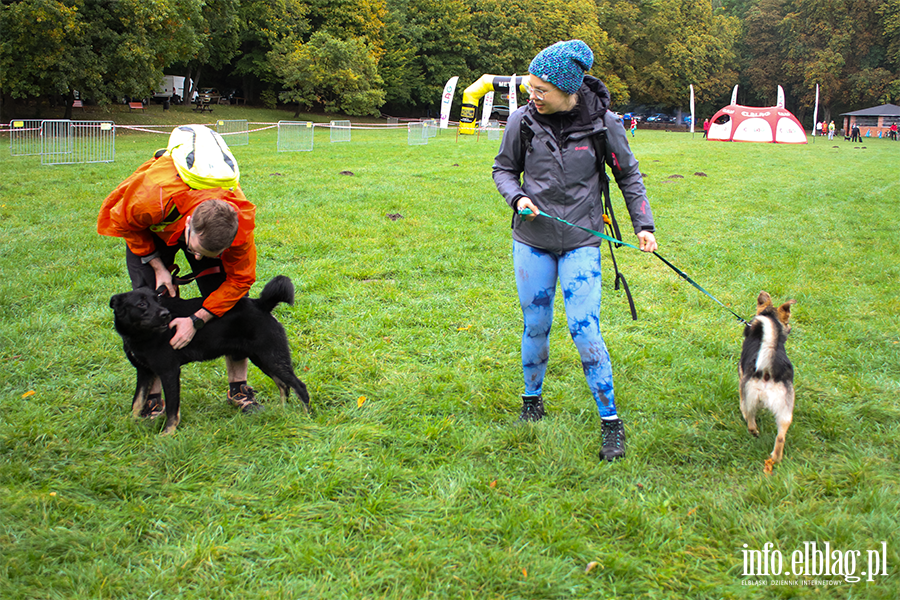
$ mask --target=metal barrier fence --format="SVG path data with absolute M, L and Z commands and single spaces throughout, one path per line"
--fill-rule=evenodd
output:
M 388 117 L 387 120 L 387 125 L 390 127 L 397 127 L 399 123 L 399 119 L 395 117 Z
M 408 125 L 408 145 L 426 145 L 428 142 L 428 137 L 427 126 L 425 122 L 410 122 Z
M 216 130 L 224 139 L 229 146 L 249 145 L 249 132 L 247 120 L 217 120 Z
M 438 124 L 437 120 L 433 119 L 427 119 L 424 121 L 425 127 L 425 134 L 428 138 L 432 138 L 436 136 L 438 132 Z
M 10 122 L 10 156 L 35 156 L 41 154 L 41 120 L 18 120 Z
M 107 121 L 74 121 L 64 120 L 48 121 L 41 122 L 41 165 L 50 165 L 113 162 L 115 157 L 115 123 Z
M 488 139 L 489 141 L 494 140 L 501 140 L 501 129 L 499 121 L 493 120 L 489 120 L 486 127 Z
M 347 142 L 351 141 L 351 124 L 349 120 L 336 120 L 330 122 L 330 129 L 331 133 L 330 140 L 332 142 Z
M 314 124 L 311 122 L 301 122 L 279 121 L 277 125 L 278 129 L 277 142 L 277 152 L 304 151 L 312 151 L 314 142 Z

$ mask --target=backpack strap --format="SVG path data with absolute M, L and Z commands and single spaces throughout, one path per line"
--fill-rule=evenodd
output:
M 531 119 L 527 115 L 522 118 L 523 123 L 520 126 L 519 136 L 521 144 L 523 163 L 524 166 L 524 158 L 529 151 L 533 150 L 532 142 L 534 137 L 534 132 L 531 126 L 533 123 Z
M 606 129 L 591 136 L 591 140 L 594 147 L 597 164 L 597 169 L 601 188 L 604 228 L 608 231 L 608 235 L 620 241 L 622 240 L 621 232 L 614 214 L 610 193 L 610 180 L 606 172 L 605 165 L 608 159 L 612 165 L 612 157 L 608 155 L 608 146 L 606 142 Z M 632 320 L 637 320 L 636 307 L 625 276 L 619 271 L 613 248 L 622 246 L 607 240 L 615 274 L 614 289 L 619 291 L 620 281 L 628 299 Z

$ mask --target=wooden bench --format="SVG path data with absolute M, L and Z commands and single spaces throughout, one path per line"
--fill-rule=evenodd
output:
M 201 112 L 201 113 L 205 111 L 212 112 L 213 110 L 208 97 L 206 98 L 201 96 L 197 99 L 195 108 L 192 110 Z
M 130 109 L 133 110 L 142 110 L 145 108 L 142 102 L 129 102 L 128 104 Z

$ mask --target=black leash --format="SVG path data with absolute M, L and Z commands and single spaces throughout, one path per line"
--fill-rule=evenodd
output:
M 198 273 L 191 273 L 183 277 L 177 276 L 180 271 L 180 266 L 176 264 L 171 267 L 172 282 L 176 289 L 176 297 L 177 295 L 177 288 L 180 286 L 186 285 L 196 280 L 197 278 L 221 272 L 221 266 L 214 266 L 206 269 Z M 156 291 L 159 298 L 167 294 L 167 288 L 164 286 L 160 286 Z
M 729 312 L 739 321 L 745 325 L 750 325 L 747 321 L 739 315 L 733 311 L 712 295 L 685 273 L 663 257 L 658 252 L 654 251 L 653 254 L 685 280 Z M 539 210 L 538 214 L 558 221 L 567 225 L 575 227 L 608 241 L 611 245 L 614 243 L 619 246 L 626 246 L 640 251 L 640 248 L 636 246 L 604 234 L 569 222 L 558 217 L 555 217 Z M 523 217 L 533 214 L 530 209 L 524 209 L 518 213 Z M 632 312 L 634 317 L 634 307 L 632 301 Z M 629 293 L 629 301 L 631 301 Z

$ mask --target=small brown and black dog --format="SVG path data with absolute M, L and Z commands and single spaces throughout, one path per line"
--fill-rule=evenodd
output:
M 773 413 L 778 429 L 774 449 L 766 463 L 767 472 L 771 471 L 772 464 L 782 461 L 786 433 L 792 421 L 795 396 L 793 382 L 794 371 L 785 349 L 785 342 L 790 329 L 791 306 L 797 302 L 791 299 L 777 308 L 773 306 L 771 296 L 763 290 L 758 296 L 756 315 L 744 329 L 744 338 L 739 367 L 740 407 L 750 433 L 755 436 L 759 435 L 755 417 L 759 408 L 764 407 Z

